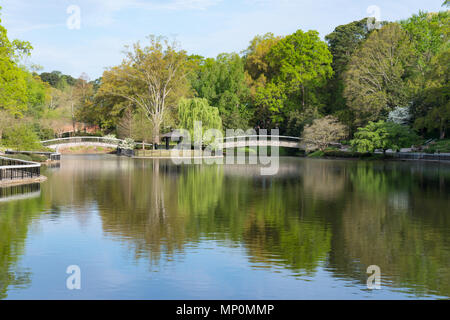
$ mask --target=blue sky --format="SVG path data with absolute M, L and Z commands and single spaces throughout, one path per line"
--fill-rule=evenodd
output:
M 30 41 L 34 47 L 32 57 L 27 63 L 40 65 L 47 71 L 58 70 L 76 77 L 85 72 L 93 79 L 99 77 L 106 68 L 119 64 L 123 57 L 124 46 L 129 45 L 139 40 L 144 41 L 146 36 L 151 34 L 175 37 L 188 52 L 213 57 L 222 52 L 242 52 L 255 35 L 271 32 L 277 35 L 287 35 L 299 29 L 306 30 L 314 29 L 319 31 L 322 38 L 337 26 L 372 15 L 373 11 L 368 12 L 369 6 L 378 6 L 381 20 L 394 21 L 408 17 L 419 10 L 430 11 L 445 10 L 441 6 L 443 0 L 267 0 L 0 0 L 2 11 L 2 23 L 8 30 L 10 38 Z M 80 29 L 68 29 L 67 21 L 71 15 L 66 10 L 73 5 L 80 7 L 81 24 Z

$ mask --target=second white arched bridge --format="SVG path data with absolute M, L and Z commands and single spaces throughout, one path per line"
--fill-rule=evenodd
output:
M 228 149 L 248 147 L 280 147 L 301 149 L 305 149 L 308 143 L 303 139 L 297 137 L 287 136 L 263 135 L 248 135 L 246 136 L 236 136 L 228 137 L 224 138 L 222 149 Z

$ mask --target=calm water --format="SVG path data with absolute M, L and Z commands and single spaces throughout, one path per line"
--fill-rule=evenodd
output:
M 48 168 L 44 173 L 50 179 L 39 188 L 34 187 L 24 191 L 28 198 L 15 198 L 5 192 L 0 201 L 0 299 L 365 299 L 450 298 L 450 165 L 410 162 L 370 162 L 315 160 L 283 158 L 279 174 L 274 177 L 261 177 L 257 166 L 175 166 L 170 161 L 136 160 L 111 156 L 65 156 L 59 168 Z M 70 264 L 81 267 L 82 289 L 77 291 L 66 290 L 66 269 Z M 368 265 L 379 265 L 382 275 L 382 290 L 367 290 Z

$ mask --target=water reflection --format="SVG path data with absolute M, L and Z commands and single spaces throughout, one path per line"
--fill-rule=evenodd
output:
M 24 246 L 31 221 L 42 209 L 42 204 L 40 200 L 40 184 L 34 184 L 4 187 L 0 187 L 0 299 L 7 298 L 7 290 L 9 286 L 13 286 L 25 288 L 30 284 L 30 271 L 19 266 L 18 264 L 23 252 Z
M 104 237 L 126 244 L 135 261 L 147 261 L 151 266 L 185 255 L 187 249 L 210 240 L 216 241 L 227 247 L 242 247 L 252 268 L 276 271 L 280 268 L 291 272 L 293 282 L 305 276 L 315 278 L 319 268 L 324 268 L 337 278 L 350 280 L 364 286 L 367 278 L 366 267 L 373 264 L 380 265 L 385 284 L 407 290 L 418 296 L 430 294 L 450 297 L 450 242 L 449 235 L 450 223 L 448 215 L 450 167 L 420 163 L 335 161 L 283 159 L 280 174 L 275 177 L 261 177 L 257 166 L 174 166 L 168 161 L 135 160 L 112 157 L 85 156 L 64 158 L 60 170 L 48 171 L 49 179 L 42 187 L 42 198 L 0 205 L 1 252 L 0 261 L 0 298 L 6 297 L 6 287 L 26 283 L 29 279 L 11 274 L 12 267 L 23 253 L 20 249 L 25 241 L 30 223 L 44 212 L 51 212 L 55 219 L 62 215 L 75 215 L 77 221 L 88 225 L 94 208 L 100 219 Z

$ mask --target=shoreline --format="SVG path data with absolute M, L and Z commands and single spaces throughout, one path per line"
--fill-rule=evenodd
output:
M 0 181 L 0 187 L 7 187 L 23 185 L 30 184 L 38 183 L 42 183 L 48 180 L 49 179 L 45 176 L 41 175 L 40 177 L 34 178 L 24 179 L 8 180 Z

